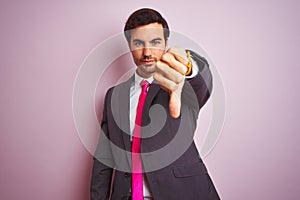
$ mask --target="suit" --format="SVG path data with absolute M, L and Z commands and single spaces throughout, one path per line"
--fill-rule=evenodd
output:
M 141 155 L 146 178 L 154 200 L 180 200 L 184 199 L 193 200 L 197 200 L 202 199 L 207 200 L 214 199 L 220 199 L 209 175 L 206 167 L 201 158 L 193 140 L 194 133 L 196 128 L 198 115 L 202 107 L 209 98 L 212 87 L 212 77 L 207 62 L 204 58 L 191 51 L 191 56 L 196 63 L 199 69 L 199 73 L 191 79 L 186 79 L 182 91 L 182 101 L 180 118 L 174 119 L 169 114 L 169 93 L 162 89 L 157 84 L 151 83 L 143 109 L 142 124 Z M 129 199 L 130 195 L 131 179 L 131 140 L 129 132 L 129 94 L 130 86 L 134 80 L 133 77 L 127 81 L 109 89 L 106 94 L 104 104 L 103 115 L 101 123 L 101 131 L 96 151 L 94 155 L 94 164 L 92 173 L 91 190 L 91 200 L 97 200 L 107 199 L 118 200 Z

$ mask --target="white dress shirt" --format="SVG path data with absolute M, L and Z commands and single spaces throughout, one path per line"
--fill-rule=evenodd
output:
M 153 77 L 151 77 L 147 79 L 143 78 L 140 76 L 135 72 L 134 77 L 134 81 L 131 86 L 130 89 L 130 128 L 131 140 L 133 135 L 135 124 L 136 115 L 137 107 L 138 103 L 140 94 L 142 90 L 141 86 L 140 85 L 141 81 L 144 80 L 148 81 L 151 84 L 153 81 Z M 151 197 L 151 192 L 150 194 L 149 188 L 146 181 L 145 176 L 143 176 L 143 189 L 144 197 Z
M 140 85 L 141 81 L 144 80 L 148 81 L 151 84 L 153 81 L 153 77 L 146 79 L 138 75 L 137 72 L 135 72 L 134 77 L 134 81 L 131 85 L 130 90 L 130 127 L 131 141 L 133 135 L 135 124 L 136 115 L 137 107 L 139 99 L 140 94 L 142 90 L 141 86 Z M 145 198 L 149 197 L 151 198 L 152 196 L 148 186 L 148 184 L 145 176 L 143 176 L 143 190 L 144 196 Z M 186 78 L 193 78 L 198 73 L 199 69 L 195 61 L 191 58 L 191 59 L 193 66 L 192 74 L 190 76 L 186 76 Z

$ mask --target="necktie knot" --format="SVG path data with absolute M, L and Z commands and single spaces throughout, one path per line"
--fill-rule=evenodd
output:
M 147 91 L 148 88 L 150 84 L 148 81 L 144 80 L 142 80 L 140 84 L 142 88 L 143 93 L 144 92 Z

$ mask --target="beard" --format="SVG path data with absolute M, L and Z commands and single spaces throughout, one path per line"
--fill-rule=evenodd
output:
M 137 71 L 140 76 L 147 78 L 151 76 L 152 76 L 155 71 L 155 67 L 157 59 L 157 58 L 149 56 L 145 57 L 143 57 L 143 58 L 139 60 L 137 67 Z
M 158 59 L 156 57 L 150 56 L 144 56 L 143 58 L 139 60 L 139 64 L 142 65 L 151 65 L 156 63 Z

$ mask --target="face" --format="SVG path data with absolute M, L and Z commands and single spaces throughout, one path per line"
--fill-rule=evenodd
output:
M 134 61 L 137 66 L 137 72 L 140 76 L 144 78 L 148 78 L 153 75 L 155 71 L 155 67 L 156 61 L 160 60 L 165 51 L 166 47 L 166 42 L 164 38 L 164 30 L 162 25 L 158 23 L 150 23 L 152 24 L 143 25 L 131 31 L 131 37 L 129 45 Z

